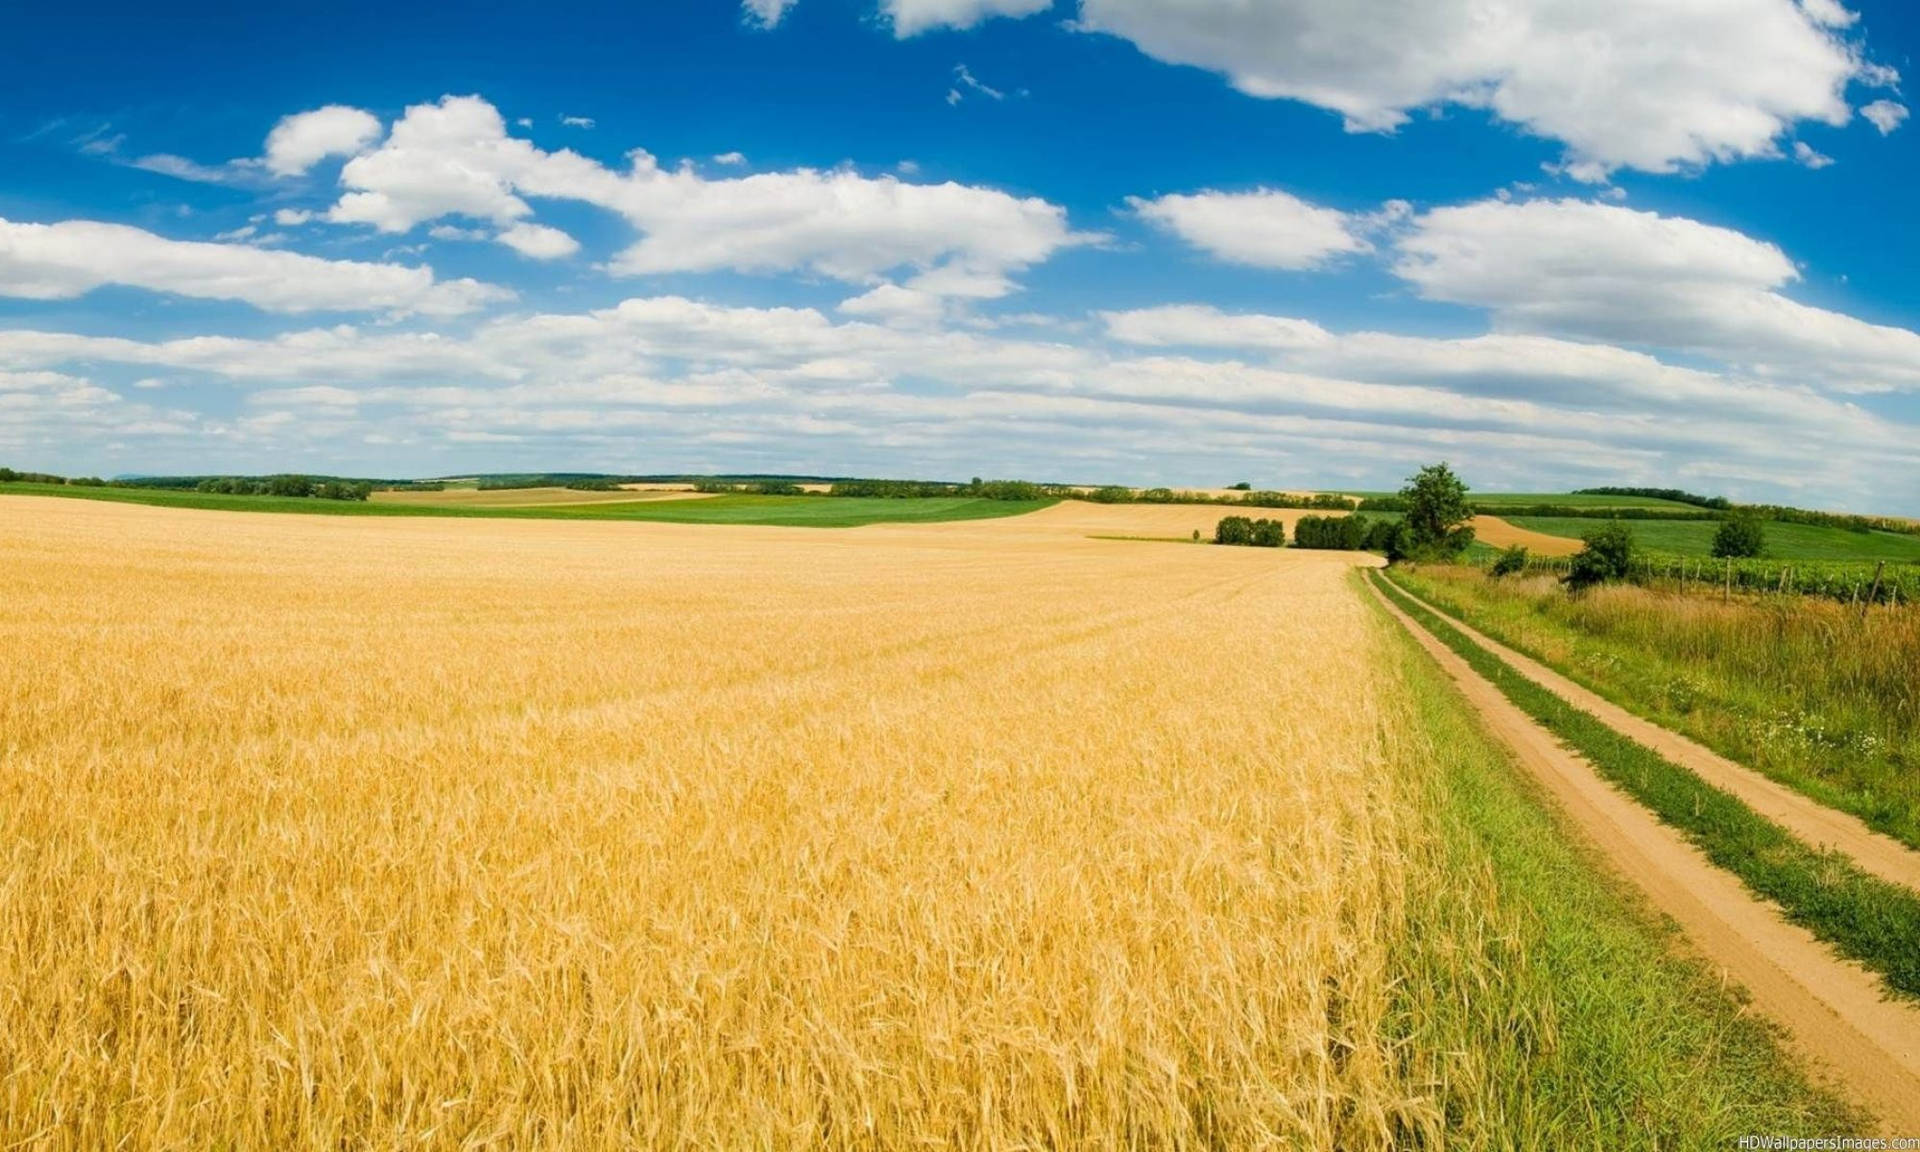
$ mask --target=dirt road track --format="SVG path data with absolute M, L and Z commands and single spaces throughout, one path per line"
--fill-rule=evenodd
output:
M 1369 585 L 1370 593 L 1449 674 L 1492 731 L 1512 748 L 1523 766 L 1543 784 L 1611 864 L 1679 924 L 1706 959 L 1747 989 L 1756 1009 L 1785 1028 L 1796 1048 L 1877 1116 L 1888 1135 L 1920 1135 L 1920 1007 L 1885 999 L 1879 979 L 1860 966 L 1837 958 L 1809 932 L 1786 921 L 1775 908 L 1754 898 L 1739 883 L 1643 808 L 1605 783 L 1583 759 L 1569 751 L 1443 644 Z
M 1632 739 L 1691 770 L 1712 785 L 1730 793 L 1810 845 L 1835 849 L 1850 857 L 1863 871 L 1920 891 L 1920 852 L 1873 830 L 1851 814 L 1837 811 L 1680 735 L 1627 711 L 1543 664 L 1505 646 L 1403 588 L 1401 592 L 1434 612 L 1526 677 Z

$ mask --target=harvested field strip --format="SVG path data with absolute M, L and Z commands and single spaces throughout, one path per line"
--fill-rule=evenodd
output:
M 1824 804 L 1632 712 L 1528 656 L 1503 645 L 1455 617 L 1449 610 L 1421 598 L 1403 584 L 1399 590 L 1525 677 L 1626 736 L 1702 777 L 1706 783 L 1731 793 L 1762 815 L 1809 844 L 1836 851 L 1870 874 L 1920 893 L 1920 851 L 1875 831 L 1857 817 Z
M 1753 891 L 1774 901 L 1794 921 L 1883 977 L 1889 989 L 1920 998 L 1920 894 L 1865 873 L 1846 858 L 1812 849 L 1729 793 L 1708 784 L 1696 774 L 1628 738 L 1515 671 L 1404 592 L 1387 577 L 1374 576 L 1376 586 L 1497 687 L 1502 694 L 1585 756 L 1602 775 L 1618 784 L 1667 823 L 1679 829 L 1715 863 L 1735 874 Z

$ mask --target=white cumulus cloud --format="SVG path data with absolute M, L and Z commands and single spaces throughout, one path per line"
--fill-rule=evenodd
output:
M 109 283 L 197 298 L 242 301 L 271 312 L 370 311 L 447 316 L 470 312 L 514 295 L 505 289 L 471 280 L 438 281 L 429 267 L 326 259 L 239 244 L 172 240 L 135 227 L 91 221 L 69 221 L 53 224 L 0 221 L 0 294 L 31 299 L 71 299 Z
M 284 117 L 272 129 L 266 140 L 264 162 L 268 170 L 276 176 L 289 177 L 303 174 L 328 157 L 357 155 L 381 139 L 382 127 L 378 118 L 363 110 L 341 105 L 329 105 L 321 108 Z
M 1883 136 L 1890 134 L 1900 126 L 1909 116 L 1909 110 L 1903 105 L 1891 100 L 1878 99 L 1860 108 L 1861 113 Z
M 1680 217 L 1574 200 L 1512 202 L 1489 200 L 1420 214 L 1399 240 L 1394 270 L 1428 299 L 1489 308 L 1497 329 L 1552 334 L 1708 355 L 1754 372 L 1816 383 L 1835 390 L 1863 391 L 1920 388 L 1920 334 L 1799 303 L 1781 292 L 1801 275 L 1781 248 L 1736 231 Z
M 580 245 L 573 237 L 561 230 L 534 223 L 522 222 L 504 231 L 497 238 L 501 243 L 530 258 L 548 260 L 570 256 L 578 252 Z
M 1223 261 L 1268 268 L 1298 270 L 1317 268 L 1342 255 L 1371 251 L 1371 245 L 1360 233 L 1364 223 L 1352 215 L 1312 204 L 1280 190 L 1261 189 L 1244 193 L 1211 191 L 1163 196 L 1152 200 L 1131 197 L 1127 202 L 1136 214 Z
M 1025 17 L 1052 8 L 1055 0 L 883 0 L 882 8 L 898 37 L 907 38 L 935 28 L 969 29 L 992 17 Z
M 1845 123 L 1849 82 L 1890 85 L 1898 73 L 1867 61 L 1845 34 L 1857 16 L 1834 0 L 1284 0 L 1081 0 L 1075 28 L 1125 39 L 1156 60 L 1217 71 L 1249 96 L 1297 100 L 1338 113 L 1352 131 L 1392 131 L 1421 108 L 1451 104 L 1474 108 L 1568 147 L 1559 170 L 1595 183 L 1620 167 L 1667 173 L 1679 167 L 1778 154 L 1780 138 L 1800 122 Z M 901 37 L 938 27 L 965 28 L 993 16 L 1025 16 L 1052 6 L 1048 0 L 885 0 L 883 8 Z
M 340 175 L 346 190 L 327 215 L 335 222 L 368 224 L 395 233 L 451 215 L 490 221 L 512 235 L 534 213 L 528 198 L 573 200 L 592 204 L 623 216 L 642 236 L 608 263 L 609 271 L 623 275 L 730 270 L 758 273 L 802 271 L 869 285 L 902 270 L 1012 290 L 1010 275 L 1088 238 L 1070 230 L 1064 209 L 1043 200 L 958 183 L 918 184 L 890 175 L 868 177 L 848 169 L 798 169 L 711 180 L 688 165 L 666 170 L 644 151 L 633 152 L 628 170 L 616 171 L 569 150 L 548 152 L 509 134 L 495 107 L 479 97 L 446 97 L 436 103 L 413 106 L 393 126 L 383 147 L 350 160 Z

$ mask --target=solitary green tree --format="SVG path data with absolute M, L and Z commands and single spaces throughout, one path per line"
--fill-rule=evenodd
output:
M 1760 519 L 1750 513 L 1738 513 L 1721 522 L 1716 531 L 1712 545 L 1712 555 L 1716 558 L 1747 558 L 1760 556 L 1764 548 L 1764 529 Z
M 1405 520 L 1413 548 L 1420 551 L 1459 552 L 1473 541 L 1472 529 L 1466 525 L 1473 515 L 1467 499 L 1468 487 L 1445 462 L 1420 469 L 1399 493 L 1406 504 Z
M 1584 536 L 1585 548 L 1572 558 L 1566 582 L 1577 591 L 1596 584 L 1626 578 L 1630 572 L 1635 546 L 1633 534 L 1625 523 L 1614 519 Z

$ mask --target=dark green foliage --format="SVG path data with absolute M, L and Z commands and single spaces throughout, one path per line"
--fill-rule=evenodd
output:
M 1231 490 L 1244 491 L 1249 491 L 1253 488 L 1250 482 L 1242 481 L 1229 486 Z
M 1295 526 L 1295 546 L 1305 549 L 1340 550 L 1366 550 L 1372 540 L 1373 522 L 1361 516 L 1309 516 L 1300 517 Z
M 1574 495 L 1589 495 L 1634 497 L 1672 501 L 1710 509 L 1727 510 L 1733 506 L 1725 497 L 1707 497 L 1676 489 L 1607 486 L 1575 490 Z
M 1217 524 L 1214 536 L 1214 543 L 1224 545 L 1250 545 L 1252 534 L 1252 522 L 1248 517 L 1234 515 L 1222 518 Z
M 65 482 L 70 485 L 84 487 L 105 487 L 108 482 L 100 477 L 72 477 Z
M 1778 904 L 1787 916 L 1881 975 L 1890 988 L 1910 996 L 1920 996 L 1920 895 L 1862 872 L 1846 858 L 1808 846 L 1727 793 L 1633 740 L 1520 674 L 1387 579 L 1375 574 L 1376 586 L 1497 687 L 1506 697 L 1580 753 L 1600 772 L 1686 836 L 1717 865 L 1735 874 L 1755 893 Z
M 564 487 L 570 490 L 589 491 L 618 491 L 621 485 L 617 479 L 608 477 L 580 479 L 568 482 Z
M 1361 511 L 1396 512 L 1406 512 L 1409 505 L 1407 499 L 1397 496 L 1372 496 L 1357 501 L 1357 508 Z
M 1472 543 L 1471 533 L 1461 537 L 1460 530 L 1474 514 L 1467 500 L 1468 486 L 1453 473 L 1445 462 L 1423 468 L 1413 476 L 1399 494 L 1406 504 L 1405 520 L 1414 548 L 1417 552 L 1459 553 Z
M 68 481 L 60 475 L 34 472 L 24 472 L 16 471 L 10 468 L 0 468 L 0 482 L 38 483 L 43 484 L 64 484 Z
M 1624 524 L 1616 521 L 1587 533 L 1583 550 L 1572 558 L 1566 581 L 1574 589 L 1584 589 L 1600 583 L 1625 579 L 1630 574 L 1634 551 L 1633 531 Z
M 973 484 L 962 494 L 978 498 L 991 500 L 1032 501 L 1054 498 L 1059 494 L 1045 486 L 1032 482 L 1017 480 L 991 480 Z
M 945 483 L 895 480 L 845 480 L 833 483 L 827 495 L 834 497 L 906 499 L 951 497 L 961 493 L 963 486 Z
M 1723 521 L 1715 532 L 1711 552 L 1714 558 L 1758 558 L 1764 552 L 1764 529 L 1759 517 L 1743 511 Z
M 1528 550 L 1523 546 L 1516 545 L 1506 549 L 1500 554 L 1491 567 L 1490 574 L 1496 578 L 1519 574 L 1525 571 L 1528 563 Z
M 331 479 L 319 480 L 301 475 L 286 474 L 264 477 L 207 477 L 196 481 L 192 491 L 209 494 L 276 497 L 301 499 L 314 498 L 344 501 L 366 501 L 373 490 L 372 482 Z
M 1368 534 L 1367 550 L 1382 554 L 1391 562 L 1399 562 L 1411 554 L 1411 536 L 1403 522 L 1396 520 L 1379 520 L 1374 523 Z
M 1134 502 L 1135 497 L 1133 491 L 1128 488 L 1120 486 L 1104 486 L 1088 494 L 1087 499 L 1095 503 L 1110 504 L 1118 504 Z
M 1225 517 L 1217 524 L 1214 539 L 1216 544 L 1279 548 L 1285 546 L 1286 538 L 1284 522 L 1267 519 L 1253 519 L 1242 516 L 1234 515 Z

